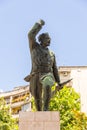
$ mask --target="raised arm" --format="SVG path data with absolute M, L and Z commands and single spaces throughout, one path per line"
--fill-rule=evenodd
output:
M 30 30 L 28 34 L 29 44 L 30 50 L 31 52 L 34 46 L 35 46 L 36 40 L 36 36 L 41 29 L 42 27 L 45 23 L 43 20 L 39 20 L 39 22 L 35 23 L 31 30 Z

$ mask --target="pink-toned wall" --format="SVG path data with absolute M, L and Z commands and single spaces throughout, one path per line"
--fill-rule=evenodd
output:
M 19 115 L 19 130 L 60 130 L 60 126 L 59 122 L 60 120 L 59 116 L 59 112 L 45 111 L 47 112 L 42 111 L 40 112 L 20 112 Z

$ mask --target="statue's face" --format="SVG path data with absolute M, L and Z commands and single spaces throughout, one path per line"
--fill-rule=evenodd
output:
M 45 46 L 49 46 L 50 44 L 51 39 L 49 35 L 45 35 L 45 37 L 43 39 L 43 43 Z

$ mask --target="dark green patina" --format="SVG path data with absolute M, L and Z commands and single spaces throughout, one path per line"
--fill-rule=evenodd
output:
M 60 82 L 60 81 L 58 73 L 58 69 L 56 65 L 56 63 L 55 54 L 47 48 L 50 44 L 50 40 L 51 41 L 50 37 L 48 33 L 42 33 L 38 38 L 38 43 L 36 40 L 36 36 L 38 33 L 42 28 L 42 26 L 46 23 L 42 20 L 38 21 L 40 22 L 35 23 L 31 30 L 30 30 L 28 34 L 29 44 L 30 51 L 31 55 L 32 67 L 30 75 L 26 76 L 25 79 L 26 81 L 30 82 L 30 91 L 32 95 L 33 97 L 34 95 L 36 107 L 38 111 L 47 111 L 48 109 L 49 103 L 51 96 L 51 88 L 55 83 L 56 82 L 57 82 L 59 86 Z

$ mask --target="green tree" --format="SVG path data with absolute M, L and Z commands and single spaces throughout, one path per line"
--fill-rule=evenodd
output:
M 60 113 L 60 122 L 61 130 L 76 130 L 74 129 L 79 130 L 87 130 L 87 117 L 84 113 L 80 112 L 80 96 L 79 94 L 75 92 L 73 88 L 69 88 L 65 87 L 63 89 L 56 93 L 52 99 L 51 98 L 49 109 L 52 111 L 59 111 Z
M 12 118 L 11 114 L 9 112 L 9 108 L 10 107 L 6 106 L 5 100 L 2 98 L 0 98 L 0 130 L 18 130 L 17 120 Z

